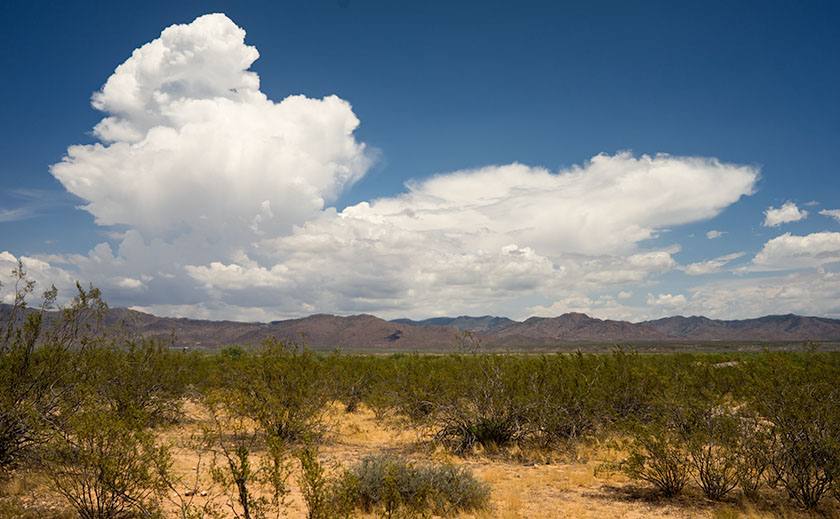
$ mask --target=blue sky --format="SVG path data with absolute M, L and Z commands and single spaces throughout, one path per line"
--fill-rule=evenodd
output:
M 789 312 L 840 318 L 840 195 L 835 156 L 840 143 L 840 8 L 836 3 L 660 2 L 627 3 L 349 2 L 145 3 L 6 3 L 1 7 L 0 158 L 0 267 L 6 272 L 20 258 L 42 286 L 54 283 L 68 296 L 76 279 L 102 287 L 109 303 L 169 315 L 268 320 L 320 312 L 415 317 L 491 313 L 517 318 L 577 311 L 604 318 L 639 320 L 677 314 L 738 318 Z

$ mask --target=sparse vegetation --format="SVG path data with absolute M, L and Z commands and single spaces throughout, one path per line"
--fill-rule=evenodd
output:
M 215 355 L 171 350 L 166 343 L 104 329 L 102 317 L 107 308 L 98 291 L 77 286 L 77 296 L 57 314 L 47 313 L 55 304 L 56 290 L 47 290 L 38 309 L 26 306 L 35 289 L 20 264 L 15 274 L 14 304 L 3 307 L 0 357 L 0 468 L 7 482 L 32 473 L 78 517 L 109 519 L 175 514 L 183 519 L 219 517 L 257 518 L 286 513 L 291 495 L 300 495 L 309 517 L 352 517 L 364 512 L 385 516 L 448 516 L 485 510 L 493 498 L 489 487 L 453 459 L 528 458 L 521 453 L 538 452 L 547 460 L 576 460 L 593 445 L 611 444 L 617 457 L 600 465 L 599 474 L 618 472 L 671 498 L 684 492 L 732 504 L 734 495 L 758 506 L 781 495 L 794 507 L 831 515 L 840 491 L 840 355 L 809 348 L 802 352 L 714 355 L 641 355 L 622 348 L 608 355 L 513 355 L 470 352 L 435 356 L 412 354 L 373 356 L 316 353 L 291 341 L 268 340 L 256 347 L 232 346 Z M 320 448 L 332 445 L 336 405 L 353 415 L 371 410 L 383 426 L 415 430 L 421 443 L 413 448 L 445 451 L 448 462 L 438 464 L 378 453 L 325 466 Z M 170 439 L 182 427 L 192 427 L 193 445 L 204 458 L 189 469 L 193 479 L 187 484 Z M 0 500 L 0 513 L 19 509 L 24 517 L 33 515 L 16 501 Z M 184 405 L 195 409 L 200 417 L 187 420 Z M 719 507 L 720 515 L 734 508 Z

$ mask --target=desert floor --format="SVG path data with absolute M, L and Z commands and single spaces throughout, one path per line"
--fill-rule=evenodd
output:
M 840 508 L 836 501 L 830 501 L 817 514 L 799 511 L 781 492 L 765 493 L 759 503 L 747 500 L 736 489 L 725 503 L 706 500 L 697 486 L 691 482 L 680 497 L 669 499 L 659 496 L 653 487 L 642 482 L 632 482 L 622 475 L 597 473 L 595 468 L 619 454 L 600 444 L 584 446 L 574 456 L 537 451 L 524 451 L 516 447 L 499 452 L 476 452 L 468 456 L 455 456 L 430 442 L 421 432 L 388 420 L 378 420 L 366 408 L 349 414 L 338 406 L 328 412 L 326 418 L 332 432 L 325 437 L 319 447 L 321 461 L 325 467 L 350 466 L 368 454 L 388 452 L 404 456 L 417 463 L 446 462 L 465 466 L 491 487 L 492 509 L 475 514 L 462 514 L 457 517 L 479 519 L 618 518 L 704 518 L 723 519 L 840 517 Z M 174 469 L 183 476 L 178 494 L 197 503 L 211 498 L 228 517 L 234 517 L 226 508 L 224 495 L 202 476 L 196 482 L 194 474 L 209 465 L 207 455 L 200 457 L 195 449 L 186 447 L 206 419 L 195 405 L 188 403 L 185 407 L 186 418 L 176 426 L 167 429 L 161 436 L 173 445 Z M 0 486 L 0 519 L 15 517 L 64 519 L 75 516 L 65 503 L 49 493 L 44 479 L 36 474 L 19 472 Z M 293 473 L 288 480 L 291 490 L 283 516 L 292 519 L 306 518 L 306 507 L 296 484 L 297 474 Z M 177 502 L 177 494 L 173 490 L 169 495 Z M 375 515 L 359 515 L 370 519 Z

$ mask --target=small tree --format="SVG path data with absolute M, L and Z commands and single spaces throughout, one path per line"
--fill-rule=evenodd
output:
M 87 408 L 68 419 L 64 432 L 55 434 L 42 451 L 42 467 L 57 492 L 66 498 L 82 519 L 127 519 L 139 515 L 149 517 L 157 507 L 156 494 L 163 488 L 157 467 L 165 463 L 167 456 L 166 449 L 155 445 L 155 435 L 139 427 L 137 423 L 116 414 L 109 409 Z
M 240 407 L 229 399 L 238 397 L 222 392 L 214 395 L 209 401 L 211 424 L 204 428 L 205 443 L 212 446 L 214 453 L 210 471 L 213 481 L 219 485 L 228 499 L 228 507 L 236 519 L 262 519 L 272 510 L 279 512 L 282 508 L 289 490 L 286 483 L 290 473 L 290 466 L 282 440 L 278 437 L 264 434 L 247 417 L 234 413 Z M 255 460 L 255 452 L 262 445 L 265 450 L 261 458 Z M 265 497 L 259 493 L 267 493 L 270 497 Z
M 256 352 L 228 364 L 227 376 L 223 382 L 236 396 L 228 402 L 236 408 L 231 408 L 232 413 L 249 417 L 258 423 L 267 436 L 276 437 L 285 442 L 299 441 L 306 435 L 316 435 L 320 433 L 323 414 L 329 399 L 328 383 L 324 378 L 323 362 L 305 346 L 301 347 L 296 343 L 267 338 Z

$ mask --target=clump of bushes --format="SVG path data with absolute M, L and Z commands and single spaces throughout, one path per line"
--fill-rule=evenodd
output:
M 814 509 L 840 482 L 840 387 L 840 367 L 835 358 L 818 353 L 814 347 L 803 353 L 776 353 L 764 355 L 760 362 L 753 362 L 745 368 L 750 381 L 746 398 L 750 409 L 762 419 L 763 457 L 766 462 L 770 483 L 781 485 L 792 499 L 805 508 Z
M 660 374 L 662 398 L 652 400 L 648 413 L 632 415 L 619 424 L 618 433 L 625 438 L 621 446 L 629 455 L 617 463 L 603 465 L 602 469 L 621 471 L 632 478 L 652 483 L 666 496 L 677 495 L 691 476 L 709 499 L 721 500 L 739 485 L 745 495 L 756 499 L 762 486 L 783 488 L 792 500 L 805 509 L 815 509 L 840 486 L 840 390 L 837 385 L 840 375 L 840 365 L 837 354 L 818 353 L 814 347 L 802 352 L 780 352 L 757 355 L 739 363 L 740 384 L 733 384 L 717 374 L 711 364 L 683 362 Z
M 384 454 L 367 456 L 343 474 L 343 484 L 352 490 L 354 505 L 368 513 L 376 511 L 390 518 L 399 512 L 417 515 L 430 511 L 437 515 L 481 510 L 488 508 L 490 494 L 488 486 L 476 479 L 468 469 L 451 465 L 416 465 L 401 457 Z

